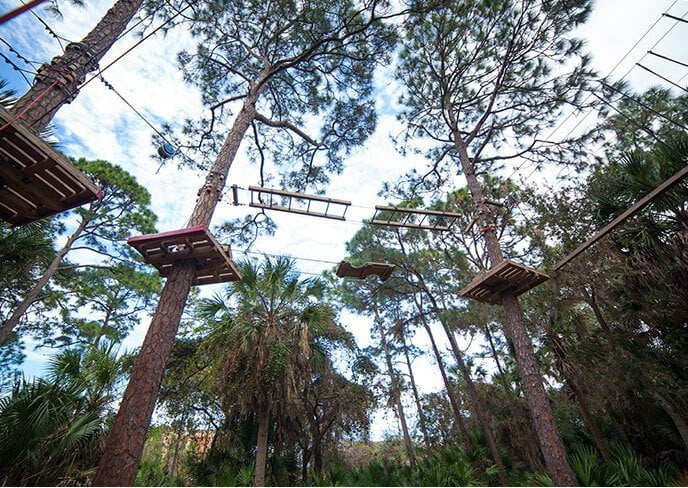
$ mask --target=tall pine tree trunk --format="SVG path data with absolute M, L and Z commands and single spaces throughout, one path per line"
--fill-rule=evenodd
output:
M 376 319 L 378 330 L 380 334 L 389 376 L 391 383 L 391 393 L 393 401 L 396 405 L 396 409 L 401 425 L 403 438 L 409 461 L 412 466 L 416 464 L 415 450 L 409 432 L 401 399 L 400 382 L 394 370 L 385 335 L 385 332 L 379 319 Z
M 500 468 L 500 481 L 503 485 L 504 480 L 501 475 L 504 471 L 504 463 L 498 449 L 490 426 L 487 417 L 485 408 L 469 372 L 455 338 L 444 322 L 443 324 L 444 330 L 449 340 L 451 348 L 465 382 L 473 408 L 473 410 L 476 415 L 484 433 L 495 465 Z
M 176 333 L 195 273 L 195 265 L 190 261 L 178 261 L 173 266 L 162 291 L 159 303 L 133 368 L 131 377 L 104 449 L 94 480 L 95 485 L 127 486 L 134 482 L 159 388 L 162 382 L 165 364 L 174 344 Z M 225 184 L 226 177 L 246 131 L 256 116 L 256 102 L 265 85 L 262 81 L 264 72 L 251 88 L 242 108 L 237 115 L 232 128 L 206 178 L 206 183 L 201 189 L 188 226 L 209 225 Z
M 50 63 L 41 66 L 31 88 L 17 101 L 12 110 L 14 114 L 33 129 L 36 133 L 40 133 L 50 122 L 61 106 L 72 101 L 78 95 L 79 87 L 84 81 L 87 74 L 97 68 L 99 62 L 112 46 L 142 5 L 143 0 L 118 0 L 91 31 L 81 41 L 68 44 L 65 49 L 65 53 L 52 59 Z
M 408 351 L 408 349 L 405 337 L 402 332 L 403 350 L 409 374 L 410 382 L 416 405 L 418 414 L 420 428 L 423 435 L 426 447 L 430 447 L 430 440 L 428 434 L 423 410 L 421 404 L 419 395 L 414 376 L 413 370 Z
M 254 486 L 259 487 L 265 486 L 265 480 L 267 456 L 267 449 L 270 411 L 268 407 L 261 407 L 259 413 L 259 425 L 257 439 L 256 450 L 255 467 Z
M 568 462 L 565 448 L 560 436 L 556 423 L 543 383 L 543 379 L 537 363 L 532 342 L 523 323 L 523 314 L 519 301 L 512 291 L 502 293 L 501 301 L 506 317 L 504 325 L 506 335 L 513 343 L 516 361 L 523 383 L 525 395 L 547 469 L 555 485 L 562 486 L 573 486 L 577 484 L 575 475 Z M 477 218 L 485 242 L 492 268 L 504 260 L 493 217 L 474 167 L 474 162 L 469 156 L 457 124 L 454 111 L 450 108 L 445 111 L 451 124 L 454 146 L 458 154 L 471 196 L 477 212 Z
M 556 363 L 565 381 L 573 393 L 581 410 L 582 417 L 590 431 L 594 441 L 598 448 L 604 461 L 610 461 L 610 454 L 607 444 L 598 427 L 594 416 L 588 404 L 587 399 L 580 385 L 579 375 L 576 366 L 567 361 L 567 353 L 566 346 L 548 325 L 543 322 L 543 327 L 557 359 Z
M 60 250 L 44 273 L 5 322 L 0 329 L 0 345 L 7 341 L 13 330 L 19 323 L 24 314 L 27 312 L 31 305 L 37 301 L 42 291 L 57 271 L 65 257 L 90 221 L 86 218 L 82 219 L 74 233 L 70 235 L 65 245 Z
M 469 435 L 465 423 L 461 414 L 461 409 L 452 386 L 447 375 L 443 360 L 438 348 L 433 334 L 427 322 L 423 316 L 421 320 L 430 340 L 434 355 L 444 383 L 451 406 L 455 416 L 455 419 L 462 437 L 462 440 L 466 449 L 471 449 L 472 447 Z

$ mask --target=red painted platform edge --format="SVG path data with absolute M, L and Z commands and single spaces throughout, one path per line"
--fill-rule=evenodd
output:
M 127 243 L 129 244 L 145 242 L 158 240 L 171 237 L 177 237 L 189 235 L 192 235 L 199 232 L 204 232 L 208 230 L 206 226 L 202 225 L 198 226 L 155 234 L 150 234 L 132 237 L 128 239 Z

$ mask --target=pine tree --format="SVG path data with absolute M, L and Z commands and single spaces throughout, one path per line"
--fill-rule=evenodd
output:
M 200 133 L 200 145 L 207 144 L 205 153 L 218 149 L 187 225 L 209 225 L 242 140 L 249 129 L 258 125 L 277 131 L 293 152 L 301 154 L 303 166 L 292 170 L 296 180 L 314 183 L 322 182 L 327 172 L 341 168 L 341 156 L 372 133 L 375 121 L 374 106 L 371 98 L 373 68 L 386 58 L 390 45 L 390 32 L 382 25 L 383 5 L 376 1 L 362 4 L 336 0 L 323 1 L 316 4 L 289 1 L 265 2 L 256 0 L 202 3 L 199 18 L 210 19 L 196 24 L 192 31 L 201 41 L 196 54 L 181 54 L 180 60 L 188 72 L 188 78 L 200 82 L 205 102 L 213 101 L 210 126 Z M 175 264 L 168 277 L 106 445 L 94 482 L 101 485 L 128 485 L 134 481 L 167 358 L 170 354 L 195 271 L 193 263 L 180 262 Z M 214 128 L 215 113 L 233 101 L 243 101 L 221 146 Z M 318 141 L 299 128 L 305 114 L 322 117 L 325 121 Z M 316 164 L 321 153 L 324 157 L 323 167 Z

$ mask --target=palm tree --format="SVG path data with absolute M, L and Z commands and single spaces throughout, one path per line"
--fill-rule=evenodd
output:
M 89 346 L 64 351 L 52 359 L 47 379 L 22 380 L 17 381 L 10 394 L 0 400 L 0 480 L 6 485 L 51 485 L 66 483 L 83 483 L 97 464 L 101 444 L 106 428 L 106 414 L 114 399 L 114 391 L 117 383 L 123 376 L 128 359 L 126 355 L 119 355 L 114 346 L 102 344 L 98 346 Z
M 320 278 L 300 279 L 293 260 L 284 258 L 266 259 L 260 263 L 248 261 L 239 264 L 242 281 L 231 284 L 225 296 L 218 296 L 202 301 L 199 306 L 200 315 L 212 325 L 212 331 L 208 338 L 209 343 L 224 353 L 219 357 L 221 373 L 220 387 L 223 394 L 222 403 L 226 412 L 230 410 L 244 414 L 255 412 L 258 422 L 258 432 L 256 446 L 254 486 L 264 486 L 265 480 L 268 434 L 271 418 L 277 419 L 300 398 L 300 386 L 304 377 L 310 376 L 314 347 L 319 347 L 317 337 L 336 342 L 351 341 L 351 337 L 338 326 L 334 309 L 324 301 L 326 285 Z

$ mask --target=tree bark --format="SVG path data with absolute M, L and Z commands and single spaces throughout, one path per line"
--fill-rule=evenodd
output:
M 308 480 L 308 465 L 310 458 L 310 450 L 304 447 L 302 449 L 302 464 L 301 468 L 302 474 L 302 482 L 305 486 Z
M 58 253 L 41 277 L 20 303 L 9 318 L 5 322 L 0 330 L 0 345 L 6 342 L 14 329 L 19 323 L 24 314 L 27 312 L 31 305 L 37 301 L 42 291 L 57 271 L 60 265 L 76 241 L 80 236 L 89 222 L 89 219 L 82 219 L 74 233 L 70 235 L 66 243 Z
M 415 451 L 412 441 L 410 437 L 402 402 L 400 389 L 399 380 L 394 370 L 385 335 L 385 332 L 380 321 L 376 320 L 378 328 L 380 334 L 386 362 L 391 383 L 391 394 L 396 407 L 397 412 L 401 425 L 404 442 L 410 464 L 413 466 L 416 462 Z
M 604 461 L 610 461 L 610 455 L 607 444 L 598 427 L 595 418 L 590 409 L 585 395 L 581 387 L 578 374 L 575 366 L 567 361 L 567 354 L 566 347 L 550 327 L 543 323 L 543 327 L 550 342 L 557 358 L 556 362 L 565 381 L 573 393 L 580 408 L 583 419 L 590 431 L 594 441 L 598 448 Z
M 528 402 L 530 412 L 547 469 L 555 485 L 562 486 L 573 486 L 577 484 L 575 475 L 568 462 L 566 453 L 542 380 L 542 376 L 538 367 L 532 343 L 523 323 L 523 314 L 517 297 L 511 292 L 504 292 L 501 297 L 507 320 L 504 325 L 506 334 L 512 341 L 514 347 L 516 360 L 523 382 L 525 395 Z M 488 253 L 492 268 L 504 260 L 492 214 L 477 176 L 473 160 L 469 157 L 467 148 L 460 134 L 454 112 L 450 106 L 444 109 L 451 126 L 453 140 L 472 199 L 476 207 L 478 223 L 482 226 L 481 231 Z
M 473 410 L 476 415 L 484 433 L 495 465 L 500 469 L 500 480 L 503 484 L 504 480 L 501 475 L 504 471 L 504 464 L 501 455 L 498 450 L 493 434 L 486 415 L 484 406 L 466 365 L 458 345 L 454 336 L 445 324 L 442 325 L 448 338 L 458 366 L 466 383 L 466 386 L 473 406 Z
M 267 448 L 270 412 L 269 407 L 261 407 L 259 414 L 259 426 L 258 430 L 256 451 L 255 466 L 254 486 L 259 487 L 265 486 L 265 481 L 267 454 Z
M 424 438 L 425 447 L 430 447 L 430 440 L 428 434 L 423 411 L 421 404 L 419 395 L 415 380 L 406 342 L 405 336 L 402 334 L 403 349 L 407 366 L 409 373 L 410 382 L 416 405 L 419 419 L 419 425 Z
M 472 446 L 465 423 L 461 414 L 461 409 L 457 400 L 452 386 L 448 378 L 442 357 L 440 353 L 429 325 L 426 320 L 422 318 L 423 325 L 431 342 L 431 344 L 447 393 L 451 405 L 454 412 L 456 421 L 462 436 L 463 443 L 466 448 L 471 450 Z
M 74 100 L 79 92 L 79 86 L 84 82 L 86 74 L 96 69 L 99 62 L 112 46 L 142 5 L 143 0 L 118 0 L 81 42 L 74 42 L 67 45 L 64 54 L 56 57 L 40 67 L 33 85 L 14 105 L 12 112 L 33 129 L 36 133 L 40 133 L 50 122 L 61 106 Z
M 159 303 L 139 354 L 133 368 L 132 375 L 105 446 L 94 480 L 94 485 L 128 486 L 132 484 L 135 478 L 157 396 L 162 380 L 166 361 L 172 349 L 179 323 L 195 273 L 195 265 L 188 261 L 176 261 L 162 290 Z M 250 90 L 242 108 L 235 119 L 233 126 L 207 176 L 205 185 L 199 190 L 199 195 L 188 226 L 209 225 L 225 184 L 226 177 L 239 148 L 242 138 L 256 116 L 255 104 L 265 85 L 256 82 Z

